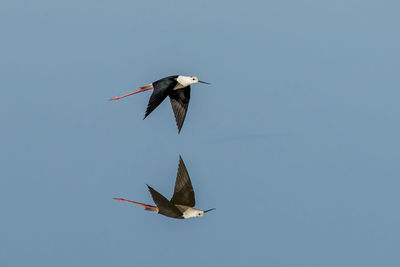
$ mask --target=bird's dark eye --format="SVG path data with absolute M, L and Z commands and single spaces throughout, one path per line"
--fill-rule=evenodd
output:
M 192 78 L 192 80 L 195 80 L 195 78 Z

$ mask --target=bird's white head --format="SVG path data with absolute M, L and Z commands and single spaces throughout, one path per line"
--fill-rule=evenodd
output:
M 204 211 L 200 210 L 195 210 L 191 215 L 190 217 L 200 217 L 204 216 Z
M 192 84 L 199 83 L 199 82 L 202 83 L 209 84 L 209 83 L 201 81 L 195 76 L 178 76 L 177 79 L 178 83 L 182 85 L 184 87 L 188 86 Z
M 198 211 L 195 217 L 200 217 L 204 215 L 204 211 Z
M 210 209 L 205 211 L 196 209 L 194 208 L 189 208 L 185 210 L 183 214 L 183 217 L 186 218 L 200 217 L 204 216 L 204 214 L 215 209 L 215 208 Z
M 193 208 L 188 208 L 184 211 L 183 216 L 185 218 L 187 218 L 200 217 L 204 215 L 204 211 Z

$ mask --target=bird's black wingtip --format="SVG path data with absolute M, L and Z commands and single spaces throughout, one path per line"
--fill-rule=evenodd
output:
M 146 112 L 143 118 L 143 120 L 147 118 L 149 114 L 150 115 L 151 114 L 147 111 L 149 110 L 146 110 Z

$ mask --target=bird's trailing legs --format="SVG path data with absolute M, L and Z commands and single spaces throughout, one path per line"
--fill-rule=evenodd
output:
M 154 206 L 141 203 L 133 201 L 128 200 L 121 198 L 112 198 L 115 200 L 126 202 L 138 205 L 144 207 L 146 210 L 158 212 L 158 208 Z
M 153 89 L 153 85 L 151 84 L 149 85 L 147 85 L 140 88 L 139 90 L 132 92 L 131 93 L 116 97 L 109 99 L 111 101 L 120 99 L 137 93 L 145 91 L 152 89 Z

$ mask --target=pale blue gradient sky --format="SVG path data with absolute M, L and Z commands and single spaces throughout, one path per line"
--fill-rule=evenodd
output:
M 0 2 L 0 117 L 1 123 L 0 218 L 0 266 L 187 266 L 270 266 L 399 266 L 400 220 L 399 208 L 400 168 L 399 80 L 400 60 L 400 5 L 398 1 L 289 1 L 4 1 Z M 145 182 L 169 197 L 172 193 L 179 153 L 183 155 L 195 188 L 198 209 L 218 208 L 203 218 L 188 220 L 175 220 L 145 212 L 139 207 L 114 201 L 111 197 L 122 197 L 152 204 Z M 113 103 L 108 98 L 129 92 L 162 77 L 175 74 L 195 75 L 213 85 L 193 85 L 191 105 L 182 132 L 179 137 L 168 100 L 146 119 L 142 121 L 150 91 Z

